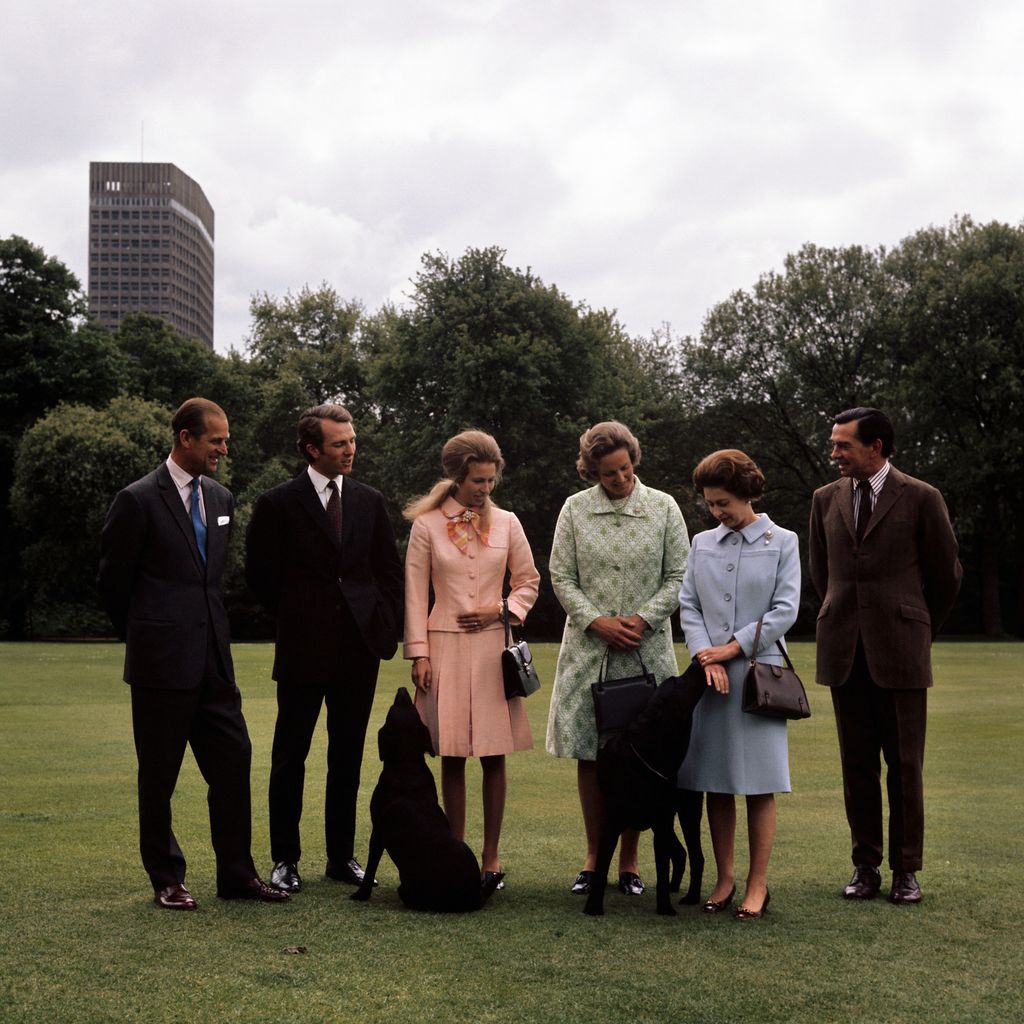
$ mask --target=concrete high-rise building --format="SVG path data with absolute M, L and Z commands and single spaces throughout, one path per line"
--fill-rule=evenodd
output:
M 90 162 L 89 201 L 89 257 L 88 290 L 89 309 L 103 325 L 116 329 L 125 313 L 144 312 L 162 317 L 180 332 L 213 346 L 214 212 L 200 186 L 171 163 Z

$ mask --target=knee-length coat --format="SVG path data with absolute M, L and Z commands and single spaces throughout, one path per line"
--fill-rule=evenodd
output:
M 698 791 L 748 795 L 790 791 L 786 721 L 742 713 L 742 694 L 759 618 L 764 618 L 757 657 L 766 664 L 783 664 L 778 645 L 796 620 L 800 598 L 801 576 L 797 535 L 776 525 L 763 513 L 738 532 L 722 525 L 696 535 L 680 595 L 681 622 L 687 647 L 693 657 L 705 648 L 722 645 L 735 638 L 743 653 L 724 664 L 729 678 L 729 692 L 723 695 L 710 687 L 695 710 L 689 749 L 678 776 L 679 787 Z
M 436 754 L 461 757 L 498 755 L 532 747 L 533 740 L 522 698 L 505 699 L 501 667 L 504 632 L 501 620 L 474 634 L 458 625 L 458 615 L 482 608 L 495 608 L 500 604 L 506 567 L 510 570 L 509 611 L 522 623 L 538 596 L 539 574 L 519 519 L 509 511 L 491 507 L 488 541 L 485 545 L 473 531 L 463 552 L 448 538 L 447 520 L 464 509 L 451 497 L 441 506 L 414 519 L 405 562 L 405 659 L 429 656 L 432 676 L 430 690 L 416 692 L 416 705 L 431 734 Z M 432 608 L 428 605 L 431 585 L 435 594 Z
M 678 593 L 686 568 L 689 544 L 686 527 L 677 503 L 669 494 L 647 487 L 637 478 L 632 494 L 623 502 L 610 500 L 600 484 L 567 498 L 557 522 L 549 566 L 553 589 L 567 616 L 557 664 L 548 723 L 546 749 L 556 756 L 595 761 L 597 754 L 597 734 L 590 686 L 597 681 L 607 651 L 606 679 L 638 674 L 640 664 L 633 652 L 612 651 L 586 627 L 599 616 L 640 614 L 650 627 L 644 634 L 640 650 L 645 666 L 659 682 L 678 671 L 672 640 L 670 617 L 677 606 Z

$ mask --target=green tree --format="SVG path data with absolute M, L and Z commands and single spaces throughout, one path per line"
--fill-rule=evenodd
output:
M 221 358 L 201 342 L 180 333 L 165 320 L 152 314 L 134 312 L 123 316 L 115 335 L 117 345 L 127 358 L 129 366 L 125 391 L 138 397 L 175 408 L 188 398 L 196 395 L 213 396 L 205 394 L 215 376 Z
M 473 425 L 496 435 L 507 461 L 506 477 L 495 498 L 520 516 L 540 565 L 544 566 L 558 509 L 567 494 L 580 485 L 574 466 L 579 434 L 594 421 L 624 415 L 636 362 L 631 343 L 610 312 L 589 310 L 531 272 L 508 266 L 501 248 L 471 249 L 456 260 L 440 253 L 423 255 L 421 270 L 414 281 L 408 310 L 385 309 L 365 325 L 372 403 L 378 422 L 371 427 L 377 477 L 373 480 L 397 505 L 428 488 L 440 475 L 440 448 L 448 436 Z M 542 593 L 535 620 L 558 615 L 548 594 Z
M 78 280 L 63 264 L 23 238 L 14 235 L 0 241 L 0 582 L 0 635 L 20 636 L 24 611 L 20 551 L 25 539 L 11 522 L 8 501 L 13 478 L 15 454 L 24 431 L 39 417 L 63 400 L 101 406 L 119 392 L 124 383 L 128 364 L 108 333 L 87 321 L 86 304 Z
M 1024 631 L 1024 533 L 1018 523 L 1024 492 L 1024 227 L 994 222 L 979 226 L 966 217 L 954 220 L 949 227 L 927 228 L 907 238 L 889 256 L 885 263 L 896 305 L 898 389 L 908 428 L 898 439 L 904 457 L 944 493 L 963 543 L 963 559 L 969 572 L 964 604 L 981 609 L 980 626 L 987 635 L 1001 635 L 1006 628 L 1003 595 L 1011 595 L 1018 631 Z
M 35 423 L 21 438 L 10 505 L 15 519 L 30 540 L 23 553 L 29 610 L 29 631 L 35 636 L 109 633 L 110 626 L 99 604 L 94 585 L 98 561 L 100 531 L 110 502 L 121 488 L 156 468 L 170 449 L 170 408 L 156 403 L 120 396 L 101 409 L 79 404 L 61 404 Z

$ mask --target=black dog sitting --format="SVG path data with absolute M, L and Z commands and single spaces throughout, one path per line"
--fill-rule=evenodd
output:
M 700 841 L 700 823 L 703 795 L 676 790 L 676 776 L 689 748 L 693 711 L 707 688 L 704 671 L 693 663 L 684 675 L 667 678 L 654 693 L 646 707 L 626 729 L 608 739 L 597 754 L 598 777 L 607 810 L 599 844 L 597 863 L 584 911 L 588 915 L 602 915 L 608 871 L 616 844 L 624 828 L 653 829 L 656 872 L 657 913 L 675 915 L 669 892 L 681 876 L 686 857 L 673 828 L 675 816 L 679 811 L 691 863 L 691 888 L 681 902 L 698 902 L 704 862 Z
M 365 901 L 371 898 L 374 877 L 385 849 L 400 872 L 399 898 L 411 909 L 441 912 L 478 911 L 504 876 L 500 873 L 488 873 L 487 883 L 482 883 L 479 863 L 469 846 L 454 838 L 447 818 L 439 805 L 435 780 L 424 759 L 424 754 L 434 755 L 428 730 L 422 721 L 405 687 L 397 690 L 396 698 L 378 735 L 379 754 L 384 766 L 370 802 L 372 829 L 364 880 L 351 899 Z

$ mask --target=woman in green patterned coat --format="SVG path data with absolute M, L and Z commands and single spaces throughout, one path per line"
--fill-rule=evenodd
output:
M 590 892 L 604 808 L 596 772 L 598 741 L 591 691 L 607 651 L 606 678 L 636 675 L 640 667 L 634 652 L 639 651 L 648 670 L 660 681 L 679 672 L 672 643 L 670 616 L 676 608 L 689 552 L 688 536 L 681 512 L 672 496 L 643 485 L 633 472 L 640 460 L 640 443 L 624 424 L 613 421 L 597 423 L 581 436 L 577 468 L 581 476 L 596 485 L 567 498 L 557 521 L 549 568 L 553 589 L 567 616 L 558 660 L 549 716 L 546 747 L 554 756 L 577 759 L 577 778 L 587 844 L 586 860 L 571 890 L 576 894 Z M 628 895 L 641 895 L 645 888 L 637 873 L 637 833 L 629 829 L 621 838 L 619 856 L 619 889 Z

